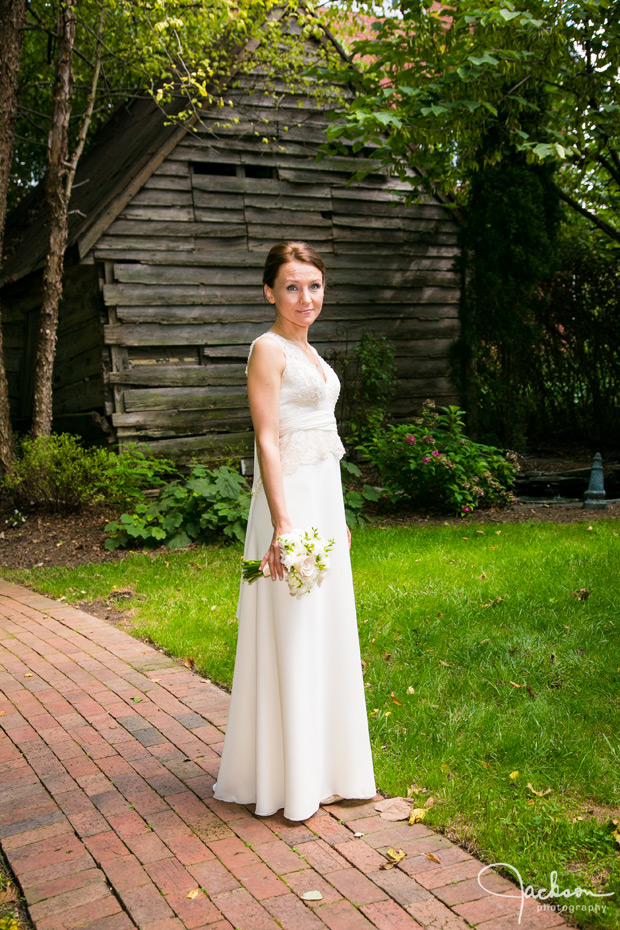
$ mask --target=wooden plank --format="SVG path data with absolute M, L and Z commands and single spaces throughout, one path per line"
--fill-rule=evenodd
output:
M 112 284 L 104 286 L 104 299 L 106 304 L 112 306 L 150 306 L 201 305 L 224 306 L 231 304 L 262 304 L 264 299 L 261 285 L 242 286 L 176 285 L 163 286 L 143 284 Z M 362 294 L 358 287 L 342 285 L 331 288 L 329 294 L 329 305 L 358 302 L 363 297 L 364 302 L 388 303 L 393 301 L 400 304 L 423 303 L 429 301 L 442 303 L 454 301 L 458 297 L 454 283 L 459 278 L 446 272 L 438 272 L 432 276 L 436 283 L 419 287 L 412 286 L 392 288 L 365 286 Z M 430 273 L 424 272 L 425 279 L 431 277 Z
M 189 307 L 185 306 L 117 307 L 118 321 L 129 323 L 160 323 L 165 324 L 251 322 L 264 325 L 266 330 L 273 324 L 274 314 L 272 306 L 258 303 L 252 305 L 199 306 Z M 328 306 L 323 313 L 323 321 L 330 323 L 346 323 L 352 320 L 379 326 L 383 320 L 415 319 L 421 321 L 458 318 L 458 293 L 452 303 L 384 304 L 354 302 Z
M 176 251 L 167 250 L 165 241 L 160 239 L 151 240 L 157 245 L 154 250 L 137 248 L 133 239 L 113 239 L 108 247 L 100 250 L 101 239 L 95 251 L 95 257 L 104 257 L 109 260 L 138 262 L 153 265 L 179 265 L 209 267 L 230 267 L 234 268 L 249 267 L 260 270 L 257 274 L 257 281 L 261 277 L 264 258 L 255 252 L 245 251 L 233 252 L 229 249 L 223 250 L 214 249 L 208 252 L 194 250 L 191 239 L 186 241 L 176 239 L 171 242 Z M 430 259 L 436 257 L 441 260 L 453 259 L 461 253 L 454 245 L 437 245 L 426 242 L 407 242 L 407 252 L 378 256 L 373 248 L 373 252 L 335 253 L 330 256 L 328 264 L 328 279 L 333 269 L 375 269 L 379 271 L 405 268 L 413 264 L 418 256 Z M 148 240 L 139 239 L 140 243 Z
M 107 345 L 131 346 L 140 345 L 162 346 L 169 345 L 248 345 L 261 331 L 254 322 L 187 325 L 131 324 L 104 326 L 104 337 Z M 366 321 L 351 321 L 347 328 L 347 337 L 338 335 L 338 328 L 328 323 L 317 322 L 313 333 L 315 340 L 319 342 L 327 337 L 333 344 L 359 338 L 365 328 L 377 329 L 388 338 L 431 341 L 435 335 L 456 336 L 458 332 L 458 323 L 452 319 L 433 321 L 401 320 L 384 320 L 376 321 L 374 327 Z
M 151 222 L 142 220 L 126 219 L 118 218 L 110 227 L 108 235 L 128 236 L 135 238 L 142 236 L 155 237 L 182 237 L 186 239 L 192 236 L 201 236 L 206 237 L 212 234 L 221 238 L 244 236 L 246 231 L 245 225 L 239 224 L 233 224 L 226 226 L 220 223 L 180 222 Z
M 218 209 L 229 210 L 243 210 L 244 206 L 244 198 L 241 193 L 223 192 L 219 192 L 212 190 L 206 190 L 194 188 L 193 193 L 193 200 L 195 207 L 212 210 Z
M 185 435 L 213 429 L 224 430 L 228 424 L 233 424 L 235 429 L 251 427 L 251 418 L 246 404 L 246 408 L 232 409 L 227 409 L 224 419 L 219 410 L 194 410 L 190 411 L 176 410 L 147 410 L 136 412 L 120 414 L 114 414 L 112 420 L 114 426 L 122 427 L 127 430 L 131 427 L 135 430 L 147 430 L 151 436 L 154 430 L 166 430 L 171 435 Z
M 148 389 L 132 388 L 124 390 L 126 412 L 145 410 L 220 410 L 224 408 L 243 407 L 247 405 L 247 394 L 236 386 L 210 386 L 204 387 L 183 388 L 165 387 Z
M 231 223 L 243 224 L 245 218 L 243 207 L 239 209 L 229 208 L 209 208 L 196 206 L 194 209 L 194 214 L 196 221 L 200 222 L 211 223 L 218 226 L 216 234 L 221 237 L 222 233 L 221 225 L 226 224 L 227 228 Z M 223 235 L 228 235 L 227 229 Z
M 180 224 L 184 224 L 194 221 L 194 213 L 193 206 L 186 207 L 178 206 L 159 207 L 142 205 L 130 202 L 119 215 L 119 219 L 115 223 L 122 223 L 123 220 L 136 220 L 169 224 L 173 223 Z
M 119 372 L 110 372 L 107 379 L 109 383 L 139 386 L 166 387 L 191 387 L 217 385 L 245 384 L 245 366 L 241 364 L 179 365 L 165 365 L 155 363 L 151 365 L 135 365 L 127 370 Z
M 284 230 L 302 230 L 296 235 L 305 235 L 303 231 L 315 226 L 327 230 L 331 230 L 331 217 L 325 218 L 321 216 L 320 212 L 313 212 L 305 211 L 303 215 L 303 226 L 297 212 L 293 210 L 272 208 L 271 210 L 259 209 L 246 206 L 245 217 L 250 233 L 257 236 L 257 231 L 268 230 L 271 235 L 275 234 L 284 237 L 288 235 Z M 314 234 L 312 229 L 309 234 Z
M 195 249 L 197 253 L 206 253 L 212 250 L 218 251 L 226 247 L 231 251 L 238 251 L 245 250 L 248 246 L 247 236 L 244 231 L 242 235 L 227 239 L 214 233 L 207 236 L 196 236 L 194 243 Z M 220 229 L 228 231 L 226 227 L 222 225 Z M 212 229 L 216 229 L 215 225 L 213 225 Z
M 154 455 L 173 456 L 175 461 L 182 462 L 189 461 L 196 457 L 212 460 L 219 457 L 226 458 L 234 454 L 248 455 L 253 447 L 253 435 L 247 430 L 234 433 L 213 433 L 199 436 L 158 440 L 141 440 L 141 446 L 147 452 Z M 117 429 L 121 450 L 124 443 L 136 441 L 132 436 L 128 441 L 124 437 L 122 428 Z
M 186 190 L 153 187 L 147 183 L 142 190 L 137 193 L 132 199 L 130 203 L 131 208 L 137 205 L 156 206 L 172 206 L 176 207 L 189 206 L 193 206 L 193 199 L 191 190 L 188 179 L 178 179 L 186 186 Z M 162 179 L 157 179 L 159 184 Z
M 332 201 L 330 197 L 306 196 L 303 186 L 300 192 L 295 194 L 264 194 L 247 191 L 244 195 L 245 208 L 253 208 L 257 219 L 260 219 L 259 211 L 277 211 L 281 210 L 298 212 L 303 211 L 309 214 L 315 212 L 330 212 L 332 208 Z
M 183 191 L 191 191 L 191 184 L 188 171 L 185 176 L 178 177 L 176 176 L 155 174 L 145 182 L 143 189 L 151 191 L 156 190 Z
M 196 174 L 192 175 L 192 186 L 195 191 L 213 192 L 218 194 L 227 193 L 259 194 L 275 196 L 290 196 L 295 197 L 299 195 L 326 199 L 330 199 L 330 188 L 327 184 L 302 185 L 288 183 L 282 180 L 270 179 L 259 179 L 224 177 Z
M 185 238 L 156 237 L 152 235 L 130 236 L 120 236 L 113 231 L 108 235 L 103 235 L 98 241 L 94 250 L 94 256 L 96 260 L 104 260 L 130 257 L 134 260 L 143 260 L 143 255 L 147 255 L 153 252 L 165 252 L 169 255 L 175 254 L 172 249 L 179 253 L 194 254 L 194 239 L 190 236 Z M 151 226 L 150 233 L 155 232 Z M 153 256 L 154 261 L 157 256 Z
M 167 159 L 167 158 L 161 162 L 153 173 L 152 177 L 164 176 L 183 177 L 189 177 L 189 166 L 185 163 Z

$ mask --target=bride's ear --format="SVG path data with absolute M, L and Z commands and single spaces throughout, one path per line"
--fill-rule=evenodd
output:
M 266 284 L 264 284 L 264 294 L 267 301 L 272 304 L 275 304 L 275 298 L 272 289 Z

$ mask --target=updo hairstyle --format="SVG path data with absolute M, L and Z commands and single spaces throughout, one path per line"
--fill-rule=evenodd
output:
M 326 270 L 324 261 L 315 249 L 303 241 L 284 241 L 276 244 L 271 248 L 265 261 L 262 282 L 272 289 L 281 266 L 292 261 L 297 261 L 310 264 L 316 267 L 321 272 L 324 282 Z

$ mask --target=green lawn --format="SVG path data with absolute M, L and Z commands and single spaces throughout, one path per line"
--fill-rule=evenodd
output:
M 365 527 L 354 531 L 353 557 L 362 652 L 377 783 L 386 794 L 404 795 L 412 784 L 436 799 L 426 821 L 462 842 L 488 862 L 506 862 L 518 869 L 526 885 L 548 888 L 552 870 L 561 889 L 615 892 L 611 898 L 566 898 L 580 926 L 620 927 L 620 844 L 614 840 L 612 818 L 620 819 L 620 618 L 615 608 L 620 602 L 620 524 L 609 521 L 586 525 L 523 524 L 398 528 Z M 214 680 L 230 686 L 233 671 L 240 548 L 205 547 L 179 553 L 135 554 L 120 562 L 73 570 L 47 569 L 9 573 L 11 578 L 68 601 L 108 597 L 114 588 L 132 588 L 136 596 L 131 602 L 133 631 L 181 657 L 192 655 L 199 669 Z M 574 595 L 583 588 L 592 593 L 584 599 Z M 599 913 L 587 913 L 588 904 L 599 906 Z

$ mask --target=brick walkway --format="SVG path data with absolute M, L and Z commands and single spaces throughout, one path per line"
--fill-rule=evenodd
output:
M 2 849 L 20 883 L 36 930 L 132 930 L 234 930 L 466 930 L 472 924 L 487 930 L 517 929 L 520 899 L 499 897 L 481 889 L 476 879 L 482 864 L 425 825 L 384 822 L 368 802 L 334 804 L 303 823 L 288 822 L 280 815 L 258 819 L 246 808 L 213 800 L 229 696 L 193 672 L 119 630 L 79 610 L 0 580 L 0 838 Z M 565 924 L 559 915 L 527 899 L 521 921 L 522 930 L 540 930 Z M 485 873 L 484 884 L 498 893 L 517 894 L 515 886 L 495 873 Z M 389 846 L 402 847 L 408 855 L 395 869 L 381 869 Z M 320 891 L 322 900 L 306 902 L 301 897 L 306 891 Z

